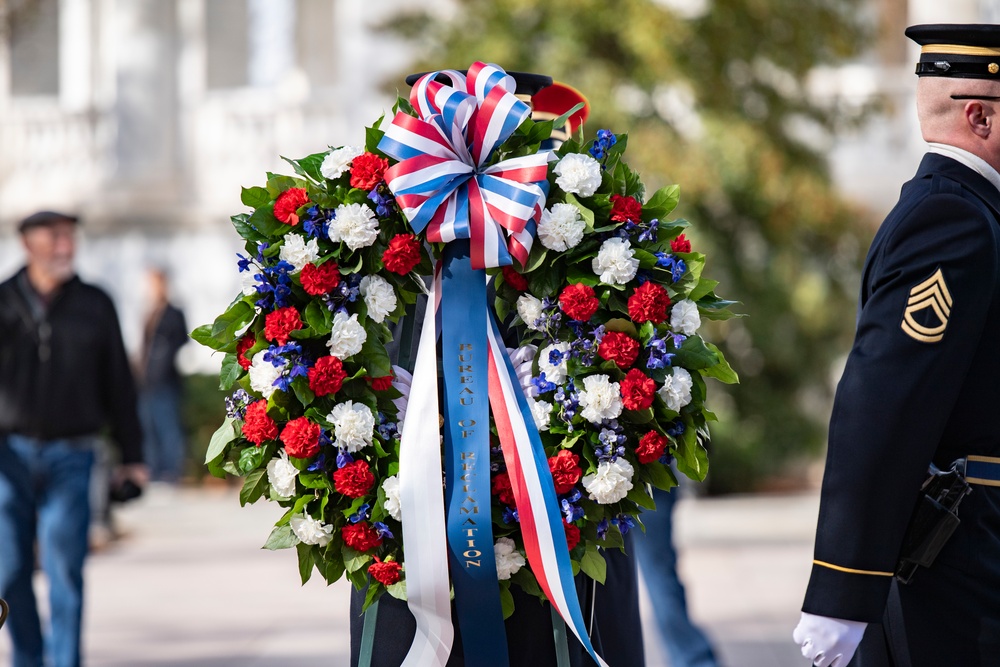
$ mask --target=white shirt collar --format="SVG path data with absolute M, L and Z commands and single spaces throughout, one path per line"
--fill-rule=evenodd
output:
M 932 142 L 928 142 L 929 152 L 939 154 L 953 159 L 975 171 L 980 174 L 990 182 L 1000 192 L 1000 173 L 983 159 L 966 150 L 953 146 L 945 144 Z

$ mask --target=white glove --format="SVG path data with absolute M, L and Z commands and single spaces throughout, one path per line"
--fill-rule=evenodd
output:
M 845 667 L 854 656 L 868 623 L 813 615 L 803 612 L 798 625 L 793 632 L 793 640 L 802 647 L 803 656 L 810 659 L 815 667 Z
M 511 348 L 507 348 L 508 355 L 514 367 L 519 383 L 524 391 L 526 396 L 533 398 L 538 395 L 537 388 L 531 383 L 532 377 L 532 364 L 537 351 L 537 346 L 529 344 L 515 350 Z
M 406 410 L 412 379 L 412 375 L 404 369 L 398 366 L 392 366 L 393 374 L 392 386 L 396 389 L 401 392 L 402 396 L 392 400 L 397 409 L 397 416 L 400 432 L 401 432 Z

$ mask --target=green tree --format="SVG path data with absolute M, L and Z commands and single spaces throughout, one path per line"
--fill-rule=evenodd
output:
M 853 57 L 868 34 L 857 12 L 862 0 L 709 0 L 701 15 L 684 18 L 667 7 L 682 3 L 650 0 L 548 0 L 455 0 L 453 12 L 439 17 L 420 11 L 397 18 L 387 28 L 414 39 L 421 49 L 418 70 L 464 68 L 477 59 L 498 64 L 509 70 L 540 72 L 575 86 L 591 99 L 590 136 L 600 127 L 629 133 L 628 160 L 640 170 L 649 189 L 673 182 L 681 184 L 679 215 L 695 222 L 692 243 L 710 256 L 706 274 L 722 281 L 717 293 L 743 303 L 738 309 L 749 317 L 718 323 L 710 338 L 719 342 L 743 380 L 735 389 L 713 383 L 709 402 L 722 421 L 713 427 L 711 487 L 714 492 L 746 490 L 786 471 L 789 463 L 814 456 L 823 445 L 831 393 L 831 366 L 846 352 L 852 329 L 860 256 L 873 227 L 833 192 L 824 158 L 817 146 L 847 120 L 848 113 L 831 102 L 820 106 L 805 93 L 805 77 L 817 66 Z

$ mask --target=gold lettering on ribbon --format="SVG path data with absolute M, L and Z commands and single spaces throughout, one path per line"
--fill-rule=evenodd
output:
M 462 475 L 460 479 L 463 483 L 462 489 L 466 496 L 459 505 L 459 513 L 468 517 L 462 525 L 477 526 L 472 517 L 480 514 L 480 507 L 471 493 L 477 490 L 470 484 L 477 475 L 478 462 L 474 451 L 462 451 L 460 455 Z M 460 375 L 459 380 L 463 387 L 459 393 L 459 402 L 461 406 L 471 406 L 475 398 L 475 391 L 467 385 L 474 384 L 473 375 L 473 355 L 460 353 L 472 350 L 472 344 L 462 343 L 459 345 L 458 368 Z M 477 543 L 478 535 L 478 528 L 466 528 L 466 532 L 468 549 L 462 552 L 465 568 L 481 567 L 482 550 Z M 457 425 L 461 429 L 462 439 L 470 438 L 475 432 L 476 420 L 471 418 L 458 420 Z

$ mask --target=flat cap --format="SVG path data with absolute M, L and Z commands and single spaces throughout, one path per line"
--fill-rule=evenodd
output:
M 44 226 L 48 226 L 62 222 L 69 222 L 75 224 L 79 223 L 79 217 L 74 215 L 50 211 L 40 211 L 28 216 L 20 221 L 18 225 L 19 232 L 23 232 L 32 228 Z
M 981 79 L 1000 79 L 1000 25 L 990 24 L 928 24 L 911 26 L 906 29 L 905 35 L 921 46 L 921 54 L 915 70 L 918 76 L 934 76 Z

